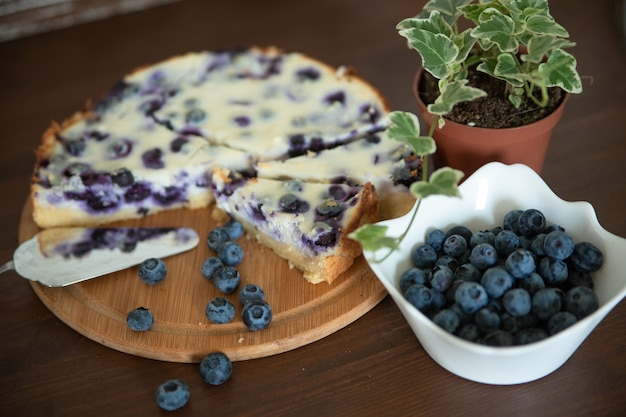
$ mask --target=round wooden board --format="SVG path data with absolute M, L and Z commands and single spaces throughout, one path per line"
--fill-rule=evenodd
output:
M 241 306 L 235 294 L 223 295 L 199 272 L 205 259 L 213 254 L 204 241 L 211 229 L 219 224 L 211 217 L 211 208 L 195 210 L 182 209 L 163 212 L 137 220 L 115 223 L 119 226 L 183 226 L 195 228 L 202 240 L 194 250 L 164 259 L 168 269 L 167 279 L 151 287 L 140 280 L 135 267 L 63 288 L 51 288 L 36 282 L 31 283 L 35 292 L 45 305 L 62 321 L 86 337 L 111 348 L 134 355 L 160 360 L 185 363 L 200 362 L 205 355 L 214 351 L 222 351 L 235 361 L 264 357 L 288 351 L 316 341 L 348 325 L 369 311 L 388 294 L 370 269 L 362 256 L 356 259 L 354 265 L 331 284 L 309 284 L 299 270 L 289 268 L 288 263 L 268 249 L 245 237 L 238 239 L 245 252 L 243 263 L 237 267 L 242 277 L 242 284 L 254 283 L 262 287 L 273 310 L 273 320 L 268 328 L 254 332 L 249 331 L 241 320 Z M 204 313 L 208 302 L 218 296 L 229 298 L 238 310 L 233 322 L 226 324 L 211 324 Z M 155 319 L 153 327 L 148 332 L 136 332 L 129 329 L 126 323 L 126 314 L 140 305 L 153 311 Z M 32 206 L 27 201 L 22 213 L 19 231 L 20 244 L 40 231 L 32 219 Z

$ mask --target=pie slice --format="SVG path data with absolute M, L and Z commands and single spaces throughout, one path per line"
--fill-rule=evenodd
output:
M 354 260 L 362 251 L 358 243 L 347 235 L 363 224 L 375 221 L 378 217 L 379 203 L 372 184 L 368 182 L 363 185 L 329 184 L 291 180 L 280 180 L 261 178 L 248 178 L 224 169 L 219 169 L 214 172 L 212 185 L 217 207 L 241 222 L 248 234 L 302 271 L 305 278 L 312 283 L 326 282 L 331 283 L 343 272 L 351 266 Z

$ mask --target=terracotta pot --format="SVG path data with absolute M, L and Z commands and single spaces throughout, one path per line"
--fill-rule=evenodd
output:
M 507 164 L 521 163 L 527 165 L 539 174 L 541 172 L 553 129 L 562 116 L 564 107 L 569 95 L 566 96 L 562 103 L 554 112 L 540 120 L 529 125 L 512 128 L 497 129 L 474 127 L 446 120 L 443 128 L 436 128 L 433 135 L 437 145 L 437 151 L 433 156 L 433 161 L 436 167 L 448 166 L 463 171 L 466 178 L 479 168 L 489 162 L 498 161 Z M 434 116 L 426 111 L 426 106 L 420 98 L 417 87 L 422 73 L 421 68 L 416 75 L 413 87 L 422 118 L 429 130 Z

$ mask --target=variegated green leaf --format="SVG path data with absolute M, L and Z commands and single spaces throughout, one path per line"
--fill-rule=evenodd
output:
M 570 93 L 579 93 L 583 90 L 580 78 L 576 70 L 576 60 L 574 56 L 560 49 L 556 49 L 551 52 L 546 62 L 539 65 L 538 70 L 539 74 L 546 79 L 546 87 L 557 86 Z
M 507 81 L 515 87 L 522 87 L 526 76 L 521 72 L 517 62 L 511 54 L 501 54 L 497 56 L 497 61 L 493 75 L 498 78 Z
M 444 115 L 448 114 L 456 104 L 465 101 L 470 101 L 486 95 L 484 91 L 473 87 L 467 86 L 468 80 L 457 80 L 450 83 L 445 86 L 445 89 L 440 90 L 441 92 L 440 96 L 436 99 L 435 103 L 429 105 L 428 110 L 431 114 Z
M 386 236 L 386 234 L 388 227 L 374 224 L 367 224 L 360 227 L 353 232 L 349 234 L 349 237 L 360 242 L 364 250 L 371 251 L 375 251 L 384 248 L 396 249 L 398 243 L 396 238 Z
M 569 37 L 569 34 L 566 29 L 552 19 L 551 17 L 542 15 L 534 15 L 529 17 L 526 21 L 526 26 L 527 30 L 536 34 L 550 35 L 560 37 Z
M 414 151 L 417 155 L 422 156 L 433 154 L 436 150 L 435 142 L 431 137 L 425 136 L 420 136 L 420 129 L 418 117 L 411 113 L 398 111 L 395 111 L 389 114 L 390 121 L 390 125 L 387 131 L 389 138 L 395 140 L 411 145 Z
M 469 3 L 474 0 L 430 0 L 424 7 L 424 9 L 429 10 L 436 10 L 448 16 L 454 17 L 457 13 L 458 8 L 465 5 Z
M 528 43 L 528 53 L 521 56 L 521 58 L 526 62 L 541 63 L 546 57 L 549 52 L 554 49 L 571 47 L 576 44 L 566 39 L 543 35 L 538 36 L 533 36 Z
M 422 58 L 422 66 L 436 78 L 447 78 L 450 74 L 450 70 L 449 65 L 454 62 L 458 54 L 458 48 L 449 37 L 442 34 L 437 34 L 424 30 L 414 28 L 410 29 L 402 30 L 399 33 L 407 39 L 411 47 L 419 53 Z
M 492 13 L 488 18 L 480 23 L 472 30 L 472 34 L 474 37 L 483 41 L 497 45 L 500 51 L 505 52 L 512 52 L 516 51 L 519 45 L 518 41 L 514 35 L 516 28 L 515 22 L 508 16 L 498 13 Z M 489 12 L 487 10 L 483 15 Z
M 433 172 L 427 182 L 421 181 L 413 183 L 410 188 L 411 192 L 418 198 L 423 198 L 432 195 L 459 196 L 458 185 L 460 179 L 464 176 L 463 172 L 448 167 L 444 167 Z

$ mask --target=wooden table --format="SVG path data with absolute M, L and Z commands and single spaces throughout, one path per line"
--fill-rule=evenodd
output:
M 29 283 L 10 271 L 0 277 L 0 416 L 125 416 L 166 415 L 154 403 L 155 388 L 169 378 L 183 378 L 191 387 L 191 402 L 174 415 L 230 416 L 235 415 L 385 415 L 449 416 L 453 415 L 602 416 L 624 415 L 626 408 L 626 302 L 619 304 L 564 366 L 544 379 L 523 385 L 500 387 L 468 382 L 442 369 L 425 353 L 389 296 L 359 320 L 320 341 L 279 355 L 235 363 L 232 380 L 216 388 L 200 381 L 197 366 L 146 359 L 115 351 L 80 335 L 57 319 L 38 299 Z M 416 53 L 408 50 L 394 28 L 400 19 L 416 14 L 424 1 L 407 0 L 227 1 L 185 0 L 172 4 L 71 28 L 0 44 L 0 196 L 0 260 L 9 260 L 16 246 L 19 220 L 28 192 L 34 149 L 51 120 L 62 120 L 81 107 L 87 97 L 96 98 L 107 90 L 121 75 L 138 66 L 192 50 L 227 48 L 242 45 L 276 45 L 288 51 L 298 50 L 335 65 L 349 64 L 384 93 L 393 109 L 417 111 L 410 87 L 419 60 Z M 626 70 L 626 50 L 617 1 L 552 0 L 552 13 L 571 33 L 585 92 L 570 99 L 562 121 L 554 133 L 543 175 L 554 191 L 566 200 L 587 200 L 595 206 L 601 225 L 615 234 L 626 236 Z

